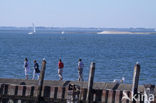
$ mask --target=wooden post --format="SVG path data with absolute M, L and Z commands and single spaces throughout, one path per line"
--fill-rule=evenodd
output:
M 90 103 L 93 98 L 92 90 L 94 77 L 95 69 L 95 63 L 92 62 L 90 66 L 90 69 L 88 81 L 88 88 L 86 101 L 89 103 Z
M 39 79 L 38 83 L 38 87 L 37 96 L 36 103 L 40 103 L 41 95 L 42 90 L 43 86 L 44 77 L 46 66 L 46 61 L 44 59 L 42 62 L 42 66 Z
M 135 95 L 135 98 L 138 93 L 138 86 L 140 73 L 140 64 L 136 63 L 136 65 L 134 67 L 133 79 L 132 90 L 132 97 L 134 97 Z M 135 99 L 133 99 L 133 103 L 136 103 Z

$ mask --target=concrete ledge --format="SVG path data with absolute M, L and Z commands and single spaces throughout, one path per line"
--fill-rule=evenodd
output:
M 131 89 L 132 85 L 130 84 L 123 84 L 111 83 L 107 83 L 95 82 L 93 86 L 93 89 L 104 89 L 119 90 L 126 90 L 131 91 Z M 48 86 L 61 87 L 65 87 L 69 85 L 67 84 L 71 84 L 69 83 L 74 84 L 80 86 L 82 88 L 87 88 L 88 83 L 87 82 L 71 81 L 64 81 L 48 80 L 44 80 L 44 86 Z M 38 85 L 38 81 L 36 80 L 32 80 L 16 79 L 12 79 L 0 78 L 0 83 L 10 84 L 21 85 L 31 85 L 35 86 Z M 144 87 L 143 85 L 139 85 L 139 91 L 143 91 Z
M 7 101 L 10 99 L 23 101 L 27 101 L 31 100 L 32 101 L 36 99 L 37 95 L 38 86 L 37 85 L 38 80 L 31 80 L 13 79 L 0 79 L 0 102 L 2 99 L 2 102 Z M 44 85 L 42 91 L 41 98 L 45 101 L 51 102 L 52 101 L 57 101 L 57 103 L 60 101 L 60 103 L 65 102 L 66 102 L 71 95 L 68 94 L 72 92 L 68 89 L 68 84 L 71 83 L 75 84 L 80 86 L 80 90 L 78 92 L 79 101 L 83 101 L 84 102 L 86 101 L 87 93 L 87 82 L 83 82 L 65 81 L 52 81 L 46 80 L 48 81 L 44 81 Z M 126 93 L 128 97 L 131 97 L 131 85 L 127 84 L 108 83 L 96 83 L 95 82 L 93 92 L 92 90 L 93 98 L 90 100 L 97 103 L 122 103 L 120 102 L 126 103 L 128 103 L 131 102 L 126 99 L 123 100 L 122 98 L 124 93 Z M 139 86 L 140 92 L 143 92 L 143 86 Z M 156 101 L 156 96 L 155 99 Z

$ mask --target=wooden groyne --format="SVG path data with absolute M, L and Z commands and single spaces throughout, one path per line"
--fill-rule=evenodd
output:
M 39 80 L 30 80 L 16 79 L 12 79 L 0 78 L 0 103 L 79 103 L 77 102 L 84 103 L 146 103 L 146 98 L 148 101 L 147 103 L 156 103 L 156 89 L 155 85 L 138 85 L 139 79 L 140 69 L 140 65 L 136 64 L 134 68 L 133 80 L 133 84 L 112 83 L 107 83 L 93 82 L 94 80 L 95 63 L 91 63 L 90 70 L 90 72 L 88 82 L 70 81 L 60 81 L 44 80 L 44 74 L 46 66 L 46 61 L 42 61 L 42 68 Z M 125 98 L 126 95 L 129 98 Z
M 0 84 L 0 100 L 4 102 L 1 103 L 6 103 L 3 101 L 6 101 L 10 99 L 16 101 L 19 99 L 20 100 L 27 100 L 32 101 L 36 99 L 37 98 L 37 94 L 38 86 L 36 85 L 37 81 L 35 80 L 27 80 L 9 79 L 0 79 L 1 83 Z M 65 102 L 68 98 L 68 85 L 70 84 L 74 84 L 79 86 L 80 88 L 79 92 L 80 92 L 79 96 L 79 100 L 81 101 L 85 101 L 87 96 L 87 82 L 82 82 L 64 81 L 45 81 L 45 83 L 42 90 L 41 97 L 45 98 L 44 99 L 44 101 L 54 102 L 55 101 L 63 101 Z M 125 91 L 130 97 L 131 91 L 131 89 L 132 85 L 128 84 L 107 83 L 94 83 L 93 90 L 92 95 L 93 93 L 93 101 L 105 103 L 125 103 L 124 100 L 121 100 L 123 96 L 123 91 Z M 138 90 L 140 91 L 138 92 L 144 93 L 144 86 L 142 85 L 140 85 Z M 156 93 L 156 89 L 154 86 L 154 93 Z M 7 83 L 7 81 L 12 81 L 10 85 L 10 83 Z M 18 82 L 13 82 L 16 81 Z M 4 82 L 5 80 L 6 82 Z M 114 101 L 116 102 L 113 102 Z
M 0 83 L 0 101 L 2 101 L 2 103 L 7 103 L 7 101 L 11 100 L 15 102 L 15 103 L 18 101 L 29 101 L 30 103 L 34 103 L 34 102 L 37 98 L 37 94 L 38 86 L 33 84 L 36 84 L 37 81 L 35 80 L 18 80 L 18 82 L 10 83 L 12 84 L 4 83 Z M 83 87 L 80 87 L 79 91 L 79 99 L 81 102 L 85 102 L 87 98 L 87 90 L 88 92 L 87 86 L 87 82 L 82 82 L 64 81 L 45 81 L 45 85 L 44 85 L 41 93 L 41 97 L 44 101 L 51 102 L 66 102 L 68 98 L 68 94 L 69 88 L 68 89 L 69 84 L 74 84 L 79 86 L 83 85 Z M 130 103 L 130 101 L 126 100 L 122 100 L 124 90 L 126 92 L 129 97 L 130 97 L 131 93 L 131 89 L 132 85 L 126 84 L 108 83 L 95 83 L 93 87 L 92 95 L 93 95 L 92 101 L 93 101 L 97 103 Z M 139 92 L 144 93 L 144 86 L 140 85 L 142 86 L 139 86 Z M 154 93 L 156 93 L 156 89 L 154 86 Z M 0 81 L 3 80 L 8 80 L 6 79 L 0 79 Z M 15 81 L 18 79 L 14 79 L 11 81 Z M 24 84 L 25 85 L 20 85 L 20 84 Z M 128 102 L 123 102 L 126 101 Z M 11 80 L 10 78 L 9 80 Z M 123 87 L 125 88 L 122 88 Z

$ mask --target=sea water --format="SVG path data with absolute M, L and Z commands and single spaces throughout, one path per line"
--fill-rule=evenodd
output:
M 112 34 L 104 35 L 100 35 L 93 33 L 78 33 L 70 34 L 66 33 L 62 35 L 61 33 L 37 33 L 34 35 L 29 35 L 24 31 L 18 32 L 14 31 L 0 31 L 0 78 L 18 78 L 25 79 L 23 63 L 24 65 L 24 58 L 27 57 L 29 61 L 30 71 L 30 76 L 29 74 L 30 79 L 32 78 L 33 68 L 33 60 L 37 60 L 41 68 L 42 59 L 45 58 L 47 62 L 45 76 L 45 80 L 58 80 L 59 78 L 57 73 L 58 65 L 58 61 L 60 57 L 64 63 L 63 76 L 64 80 L 77 80 L 78 76 L 77 67 L 78 59 L 81 58 L 84 63 L 84 68 L 83 75 L 86 82 L 88 79 L 89 70 L 91 62 L 95 62 L 96 64 L 95 76 L 94 80 L 98 82 L 111 82 L 115 79 L 120 79 L 125 76 L 125 83 L 132 83 L 133 74 L 134 66 L 138 61 L 141 66 L 140 79 L 139 84 L 146 84 L 150 83 L 152 84 L 156 84 L 156 35 L 140 35 L 142 34 L 136 35 L 110 35 Z

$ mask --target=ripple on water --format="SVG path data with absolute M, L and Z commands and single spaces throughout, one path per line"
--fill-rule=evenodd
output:
M 84 75 L 85 80 L 88 80 L 88 75 L 90 64 L 92 61 L 96 62 L 95 81 L 104 82 L 114 81 L 112 79 L 120 79 L 125 76 L 126 83 L 132 83 L 133 72 L 134 66 L 137 61 L 141 64 L 141 68 L 140 83 L 141 84 L 149 83 L 154 84 L 156 83 L 156 74 L 155 76 L 156 68 L 155 58 L 156 56 L 156 36 L 154 35 L 138 35 L 104 35 L 84 34 L 80 34 L 70 35 L 72 34 L 64 35 L 63 39 L 62 36 L 58 34 L 45 34 L 47 35 L 40 34 L 32 36 L 26 35 L 23 33 L 20 34 L 12 31 L 7 34 L 0 34 L 0 38 L 4 38 L 0 40 L 0 77 L 7 78 L 24 78 L 24 70 L 23 66 L 24 58 L 26 57 L 28 58 L 31 69 L 30 77 L 32 77 L 33 65 L 33 59 L 37 59 L 41 67 L 42 58 L 46 58 L 47 62 L 47 65 L 45 79 L 52 80 L 58 80 L 57 67 L 58 59 L 61 57 L 65 65 L 63 75 L 65 80 L 77 80 L 78 76 L 77 69 L 77 63 L 79 58 L 83 58 L 82 59 L 85 65 L 84 71 L 83 75 Z

